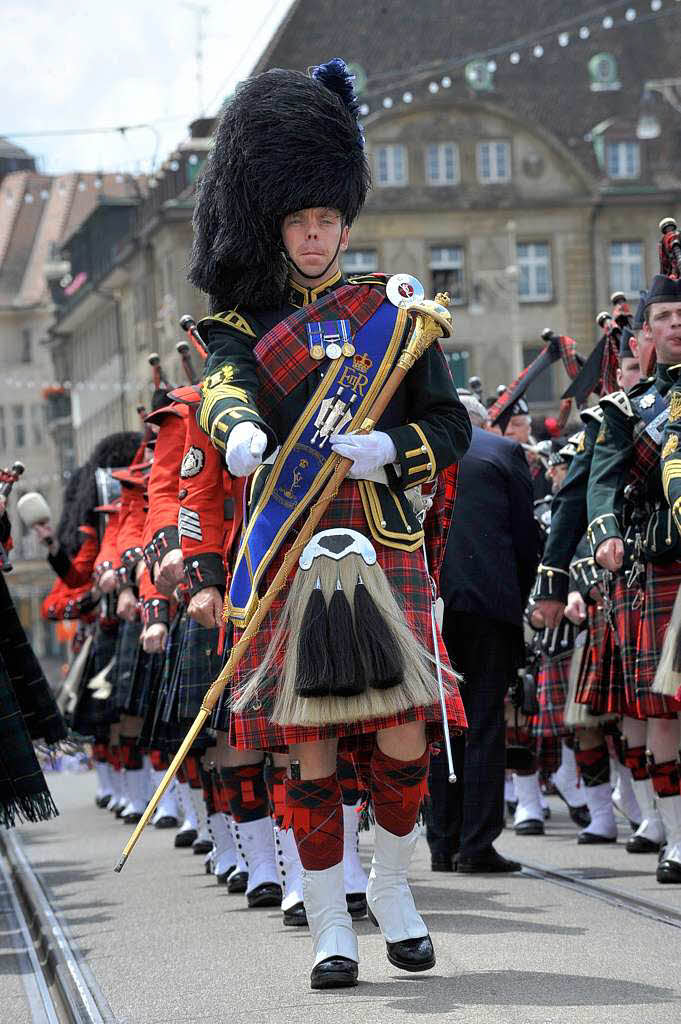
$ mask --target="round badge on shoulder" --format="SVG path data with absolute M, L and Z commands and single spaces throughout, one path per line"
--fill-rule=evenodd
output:
M 391 276 L 386 285 L 386 296 L 391 303 L 398 307 L 407 308 L 422 301 L 425 295 L 424 287 L 418 279 L 408 274 L 403 273 Z

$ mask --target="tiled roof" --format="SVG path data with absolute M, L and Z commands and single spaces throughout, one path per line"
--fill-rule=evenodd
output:
M 303 69 L 337 55 L 362 67 L 367 79 L 363 97 L 372 111 L 380 111 L 384 97 L 393 99 L 392 115 L 404 106 L 401 96 L 408 90 L 414 97 L 409 109 L 426 104 L 436 109 L 449 102 L 474 98 L 497 107 L 505 108 L 556 137 L 596 180 L 603 177 L 591 141 L 584 138 L 592 128 L 612 119 L 605 138 L 634 138 L 644 83 L 647 79 L 677 78 L 681 28 L 681 4 L 666 5 L 654 15 L 648 3 L 628 22 L 624 12 L 637 6 L 627 2 L 599 5 L 592 0 L 541 0 L 517 0 L 512 4 L 494 0 L 385 0 L 371 4 L 348 3 L 344 0 L 297 0 L 280 30 L 261 57 L 256 71 L 276 66 Z M 655 110 L 663 129 L 660 139 L 645 141 L 640 186 L 678 187 L 681 175 L 676 169 L 681 158 L 681 114 L 656 95 Z M 602 53 L 612 54 L 617 63 L 619 89 L 592 90 L 588 61 Z M 465 80 L 464 67 L 473 58 L 496 61 L 493 91 L 475 93 Z M 430 81 L 440 84 L 443 76 L 451 77 L 451 85 L 433 95 L 427 90 Z M 568 45 L 558 45 L 559 33 L 569 32 Z M 544 50 L 540 58 L 533 56 L 533 46 L 540 43 Z M 615 21 L 611 28 L 602 27 L 606 14 Z M 580 26 L 589 28 L 588 39 L 579 38 Z M 513 48 L 520 54 L 519 63 L 509 61 Z

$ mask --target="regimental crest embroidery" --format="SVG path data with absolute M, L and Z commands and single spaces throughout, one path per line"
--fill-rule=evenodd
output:
M 642 397 L 639 404 L 642 409 L 647 409 L 655 403 L 655 396 L 652 394 L 647 394 Z
M 665 444 L 662 453 L 662 459 L 666 458 L 676 452 L 679 446 L 679 439 L 677 434 L 671 434 Z
M 184 479 L 191 478 L 199 474 L 203 468 L 205 463 L 205 454 L 203 450 L 193 445 L 186 451 L 181 464 L 180 477 Z
M 204 381 L 202 385 L 202 389 L 211 390 L 223 384 L 228 384 L 234 379 L 236 372 L 236 368 L 231 364 L 227 363 L 214 373 L 208 376 Z
M 675 422 L 681 419 L 681 393 L 674 391 L 672 394 L 669 409 L 669 422 Z

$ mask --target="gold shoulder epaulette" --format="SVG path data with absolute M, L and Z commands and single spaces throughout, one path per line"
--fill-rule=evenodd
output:
M 235 309 L 216 314 L 203 318 L 202 323 L 213 321 L 217 321 L 250 337 L 256 338 L 256 334 L 246 318 Z
M 621 412 L 628 417 L 634 418 L 635 414 L 628 397 L 624 391 L 616 391 L 604 396 L 601 400 L 601 406 L 613 405 Z

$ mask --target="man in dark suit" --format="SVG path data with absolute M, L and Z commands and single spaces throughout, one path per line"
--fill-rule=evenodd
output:
M 533 492 L 529 468 L 521 445 L 481 428 L 486 424 L 486 410 L 473 396 L 461 395 L 473 423 L 472 444 L 460 463 L 457 500 L 440 577 L 441 595 L 445 603 L 443 638 L 453 664 L 464 676 L 462 695 L 468 720 L 467 735 L 452 740 L 458 781 L 449 785 L 444 755 L 431 761 L 431 803 L 427 833 L 434 870 L 458 870 L 463 872 L 519 870 L 520 865 L 501 857 L 491 845 L 502 831 L 505 760 L 504 696 L 524 661 L 523 612 L 533 584 L 540 554 L 538 531 L 533 516 Z

